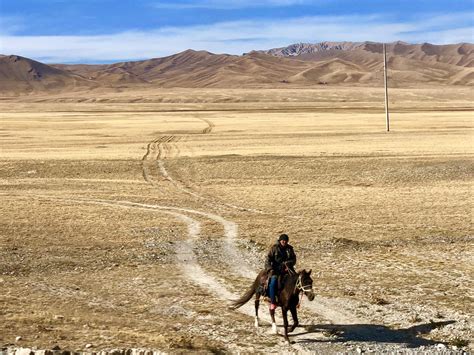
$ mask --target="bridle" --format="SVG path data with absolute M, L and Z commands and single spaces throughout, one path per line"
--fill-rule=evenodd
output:
M 303 285 L 302 282 L 302 275 L 301 273 L 298 277 L 295 287 L 294 294 L 298 289 L 298 291 L 302 291 L 297 307 L 298 308 L 300 308 L 301 305 L 303 300 L 303 294 L 304 296 L 307 292 L 311 292 L 312 295 L 313 291 L 312 285 Z
M 295 287 L 295 291 L 298 290 L 303 292 L 304 293 L 309 292 L 313 292 L 313 290 L 312 285 L 303 285 L 302 282 L 302 277 L 301 273 L 298 277 Z

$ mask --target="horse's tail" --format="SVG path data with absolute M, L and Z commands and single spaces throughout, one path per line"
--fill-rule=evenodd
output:
M 232 309 L 236 309 L 242 306 L 250 300 L 255 293 L 259 286 L 260 286 L 261 278 L 265 272 L 265 270 L 264 270 L 259 273 L 251 286 L 242 297 L 236 300 L 232 301 L 232 305 L 229 307 Z

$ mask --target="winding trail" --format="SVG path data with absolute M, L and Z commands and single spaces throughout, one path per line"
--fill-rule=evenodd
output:
M 166 168 L 165 159 L 174 156 L 170 153 L 173 149 L 177 152 L 175 156 L 179 156 L 179 150 L 176 143 L 181 137 L 174 135 L 164 136 L 152 141 L 147 144 L 147 150 L 145 154 L 142 158 L 142 174 L 145 181 L 153 185 L 157 185 L 156 181 L 160 180 L 159 175 L 160 175 L 166 180 L 173 184 L 175 188 L 182 192 L 202 201 L 240 211 L 262 214 L 266 213 L 256 209 L 246 208 L 224 202 L 214 197 L 207 197 L 193 191 L 170 175 Z M 207 126 L 199 132 L 194 134 L 210 134 L 216 125 L 210 120 L 203 118 L 196 118 L 207 124 Z M 159 167 L 157 172 L 155 166 Z
M 241 295 L 234 293 L 224 284 L 215 278 L 199 265 L 197 256 L 194 251 L 193 247 L 199 239 L 201 231 L 201 222 L 187 215 L 190 214 L 210 219 L 222 225 L 224 231 L 225 243 L 224 251 L 229 261 L 227 266 L 229 271 L 244 277 L 252 282 L 256 276 L 256 271 L 246 264 L 235 267 L 234 259 L 245 260 L 245 256 L 237 249 L 234 242 L 237 235 L 237 225 L 233 222 L 229 221 L 218 215 L 186 208 L 174 207 L 126 201 L 70 197 L 55 197 L 43 195 L 26 195 L 20 194 L 19 196 L 44 200 L 59 201 L 70 203 L 100 205 L 114 208 L 139 209 L 168 214 L 187 225 L 187 237 L 184 243 L 177 243 L 176 252 L 176 260 L 188 280 L 218 296 L 219 299 L 228 302 L 232 299 L 237 299 Z M 321 315 L 329 321 L 341 324 L 354 324 L 361 321 L 332 308 L 329 301 L 319 297 L 312 302 L 305 302 L 305 307 Z M 319 334 L 308 334 L 302 329 L 298 329 L 292 334 L 292 339 L 298 341 L 299 334 L 304 336 L 306 341 L 310 339 L 317 340 L 322 338 Z M 253 302 L 249 302 L 237 311 L 249 316 L 254 317 Z M 263 306 L 260 312 L 260 319 L 269 324 L 271 320 L 266 310 Z M 305 351 L 304 345 L 293 344 L 298 350 Z M 262 330 L 270 333 L 270 326 Z M 278 321 L 280 324 L 282 318 L 278 317 Z M 249 321 L 249 327 L 253 324 Z
M 73 197 L 69 198 L 63 197 L 55 197 L 44 195 L 29 195 L 18 194 L 18 196 L 50 201 L 61 201 L 66 203 L 89 204 L 105 206 L 115 208 L 134 209 L 138 209 L 168 214 L 179 220 L 187 225 L 188 238 L 182 243 L 177 243 L 176 252 L 176 260 L 189 280 L 219 296 L 220 300 L 229 301 L 241 296 L 233 293 L 224 285 L 208 273 L 199 265 L 198 259 L 192 247 L 199 238 L 201 230 L 201 223 L 197 220 L 186 215 L 186 213 L 206 217 L 219 223 L 223 226 L 226 244 L 225 250 L 230 270 L 235 273 L 247 278 L 254 279 L 257 273 L 249 266 L 244 263 L 236 267 L 234 261 L 236 257 L 243 261 L 243 257 L 234 245 L 234 241 L 237 235 L 237 225 L 233 222 L 228 221 L 220 216 L 200 211 L 184 208 L 139 203 L 130 201 L 122 201 Z M 245 314 L 253 316 L 254 311 L 250 303 L 240 309 Z M 270 317 L 266 320 L 270 323 Z M 1 192 L 0 195 L 7 195 Z
M 253 281 L 257 273 L 248 265 L 241 265 L 237 268 L 232 260 L 247 260 L 236 247 L 235 241 L 238 236 L 238 229 L 236 223 L 225 220 L 223 217 L 213 214 L 184 208 L 173 208 L 181 212 L 195 214 L 206 217 L 222 225 L 224 229 L 225 241 L 225 246 L 223 250 L 227 257 L 227 263 L 232 273 L 237 274 Z M 160 172 L 163 177 L 174 184 L 177 189 L 202 200 L 207 200 L 207 198 L 188 189 L 172 178 L 166 169 L 164 159 L 166 155 L 162 150 L 167 149 L 167 145 L 175 140 L 172 136 L 163 136 L 158 139 L 148 144 L 147 152 L 142 160 L 151 162 L 156 161 Z M 307 302 L 305 307 L 329 321 L 341 324 L 353 324 L 360 323 L 361 320 L 331 306 L 330 300 L 317 295 L 314 302 Z M 202 130 L 200 134 L 207 134 L 211 133 L 215 126 L 212 121 L 202 118 L 197 118 L 207 124 L 207 127 Z M 264 213 L 261 211 L 251 210 L 221 202 L 221 205 L 242 211 L 250 211 L 258 213 Z M 210 285 L 214 285 L 214 291 L 223 290 L 219 284 L 209 280 L 202 280 L 204 284 Z M 125 202 L 129 205 L 139 206 L 149 208 L 165 208 L 152 205 L 148 205 Z M 194 271 L 191 275 L 202 274 L 197 266 L 193 266 Z M 200 233 L 190 232 L 195 239 Z M 227 293 L 218 292 L 223 295 Z M 153 181 L 146 180 L 153 184 Z M 252 308 L 251 315 L 254 313 Z
M 229 221 L 218 215 L 191 209 L 185 208 L 164 206 L 139 203 L 127 201 L 97 200 L 87 200 L 75 200 L 95 203 L 127 207 L 132 207 L 155 210 L 168 211 L 175 211 L 180 212 L 184 217 L 183 213 L 193 214 L 207 218 L 218 223 L 223 227 L 225 240 L 224 241 L 224 251 L 227 257 L 226 258 L 230 271 L 241 276 L 252 279 L 256 277 L 257 273 L 245 262 L 246 258 L 236 247 L 235 242 L 238 236 L 238 227 L 236 223 Z M 235 260 L 243 260 L 237 267 L 235 264 Z M 193 234 L 197 235 L 200 233 L 195 233 Z

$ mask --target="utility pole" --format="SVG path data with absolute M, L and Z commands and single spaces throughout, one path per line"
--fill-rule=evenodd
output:
M 384 67 L 384 77 L 385 97 L 385 103 L 386 123 L 386 131 L 389 132 L 390 130 L 389 112 L 388 101 L 388 89 L 387 84 L 388 86 L 387 75 L 387 66 L 386 51 L 386 47 L 385 43 L 383 43 L 383 47 Z

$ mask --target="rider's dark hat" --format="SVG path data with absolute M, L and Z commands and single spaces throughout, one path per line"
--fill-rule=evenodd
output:
M 281 234 L 279 237 L 278 241 L 285 240 L 287 243 L 289 240 L 289 238 L 287 234 Z

